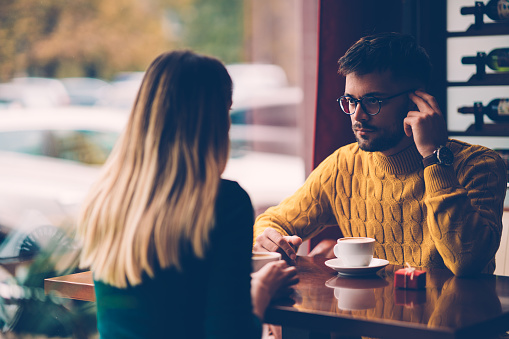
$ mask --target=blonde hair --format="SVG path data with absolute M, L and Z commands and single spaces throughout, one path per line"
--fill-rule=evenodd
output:
M 152 63 L 146 72 L 125 130 L 104 166 L 101 176 L 88 194 L 79 217 L 78 231 L 83 241 L 83 246 L 80 266 L 93 269 L 95 279 L 119 287 L 140 284 L 144 273 L 153 278 L 156 267 L 181 269 L 181 256 L 183 244 L 190 244 L 196 257 L 204 257 L 211 229 L 214 225 L 214 208 L 221 174 L 226 164 L 229 146 L 228 132 L 230 124 L 229 109 L 231 104 L 232 86 L 231 80 L 223 64 L 214 58 L 198 55 L 187 50 L 161 54 Z

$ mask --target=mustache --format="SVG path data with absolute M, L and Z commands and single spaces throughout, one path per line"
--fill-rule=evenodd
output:
M 365 123 L 359 122 L 355 122 L 352 126 L 352 127 L 354 131 L 360 129 L 367 129 L 372 130 L 374 131 L 378 129 L 376 127 Z

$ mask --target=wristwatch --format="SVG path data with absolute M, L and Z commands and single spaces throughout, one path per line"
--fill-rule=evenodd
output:
M 423 164 L 425 168 L 431 165 L 436 164 L 442 165 L 445 166 L 451 166 L 453 163 L 454 159 L 454 155 L 452 151 L 447 147 L 442 145 L 437 149 L 430 155 L 422 159 Z

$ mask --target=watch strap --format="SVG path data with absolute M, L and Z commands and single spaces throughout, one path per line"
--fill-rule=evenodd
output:
M 442 145 L 443 146 L 438 147 L 432 154 L 422 159 L 422 161 L 424 168 L 434 164 L 439 164 L 445 166 L 450 166 L 453 164 L 454 156 L 453 152 L 447 147 Z
M 423 158 L 422 161 L 424 168 L 425 168 L 434 164 L 435 164 L 439 163 L 436 150 L 429 156 Z

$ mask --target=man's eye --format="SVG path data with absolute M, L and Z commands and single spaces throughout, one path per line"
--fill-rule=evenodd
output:
M 347 98 L 349 104 L 352 105 L 356 105 L 356 100 L 353 98 Z
M 378 103 L 378 99 L 377 99 L 373 97 L 366 97 L 362 100 L 364 100 L 365 104 L 369 105 L 373 105 Z

